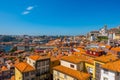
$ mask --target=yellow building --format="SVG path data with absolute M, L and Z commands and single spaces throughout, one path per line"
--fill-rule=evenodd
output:
M 94 59 L 90 59 L 86 61 L 85 62 L 85 68 L 87 73 L 89 73 L 92 80 L 95 80 L 95 75 L 94 77 L 95 73 L 93 72 L 95 72 Z
M 60 63 L 59 59 L 58 59 L 55 57 L 50 57 L 50 73 L 53 74 L 53 67 L 60 65 Z
M 24 62 L 19 62 L 21 63 L 15 64 L 15 80 L 35 80 L 35 69 L 33 67 L 28 64 Z

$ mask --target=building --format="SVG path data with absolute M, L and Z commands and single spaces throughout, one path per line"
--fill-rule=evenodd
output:
M 60 63 L 62 65 L 54 67 L 53 70 L 53 80 L 63 80 L 61 79 L 70 80 L 89 80 L 90 78 L 90 74 L 86 73 L 85 70 L 86 70 L 85 67 L 85 60 L 86 60 L 88 59 L 84 56 L 78 56 L 73 55 L 69 56 L 65 56 L 61 58 Z
M 51 80 L 53 79 L 53 67 L 59 66 L 60 64 L 60 60 L 58 58 L 51 56 L 50 59 L 50 68 Z
M 92 41 L 96 40 L 96 39 L 99 35 L 99 31 L 92 31 L 87 34 L 89 35 L 87 35 L 89 40 Z
M 110 54 L 106 54 L 108 55 L 104 55 L 96 58 L 94 60 L 95 71 L 94 69 L 95 72 L 94 73 L 95 75 L 94 76 L 96 80 L 102 80 L 100 78 L 102 73 L 101 72 L 100 70 L 102 65 L 106 64 L 106 63 L 118 60 L 118 59 L 117 55 Z
M 108 36 L 107 29 L 107 25 L 106 25 L 102 28 L 101 28 L 99 32 L 100 32 L 99 36 Z
M 33 67 L 35 68 L 36 74 L 36 80 L 49 80 L 50 78 L 50 58 L 45 56 L 34 55 L 30 55 L 32 56 L 27 57 L 27 63 Z
M 1 79 L 6 80 L 8 79 L 12 76 L 10 76 L 10 71 L 6 66 L 2 66 L 1 71 L 1 78 L 0 80 L 3 80 Z
M 54 67 L 53 75 L 54 73 L 53 77 L 54 75 L 54 79 L 52 80 L 89 80 L 90 75 L 86 73 L 82 72 L 72 69 L 69 68 L 64 66 L 56 66 L 58 67 Z
M 90 48 L 92 49 L 88 49 L 86 53 L 93 56 L 100 56 L 106 53 L 102 50 L 98 48 Z
M 116 61 L 110 62 L 104 65 L 102 65 L 101 71 L 101 75 L 100 80 L 120 80 L 120 60 L 118 60 Z
M 21 62 L 15 65 L 15 80 L 36 80 L 35 77 L 36 76 L 35 73 L 35 68 L 28 64 L 29 63 L 23 62 Z

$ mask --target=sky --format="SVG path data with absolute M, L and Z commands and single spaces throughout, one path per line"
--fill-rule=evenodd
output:
M 25 35 L 23 34 L 30 35 L 76 35 L 85 34 L 90 31 L 93 30 L 98 30 L 104 26 L 105 25 L 109 26 L 107 27 L 109 28 L 116 27 L 120 25 L 120 0 L 0 0 L 0 34 L 5 35 Z

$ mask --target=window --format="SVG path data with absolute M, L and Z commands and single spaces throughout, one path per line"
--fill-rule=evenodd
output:
M 64 74 L 64 79 L 67 79 L 67 75 Z
M 74 65 L 72 64 L 69 65 L 71 66 L 69 67 L 74 68 Z
M 40 63 L 38 61 L 37 66 L 40 67 Z
M 104 74 L 108 74 L 108 70 L 105 70 L 104 68 Z
M 33 77 L 31 80 L 35 80 Z
M 59 76 L 59 72 L 57 72 L 58 77 Z
M 35 63 L 33 62 L 34 67 L 35 65 Z
M 32 70 L 31 75 L 34 75 L 36 73 L 33 71 Z
M 29 77 L 29 72 L 25 73 L 26 78 L 28 75 Z
M 119 76 L 119 72 L 116 72 L 116 75 Z
M 94 56 L 96 53 L 97 52 L 93 52 Z
M 104 77 L 103 80 L 108 80 L 108 78 Z
M 45 72 L 48 72 L 49 71 L 49 67 L 46 67 L 45 70 Z
M 100 64 L 98 63 L 95 64 L 96 67 L 100 67 Z
M 31 60 L 29 60 L 29 63 L 31 63 Z
M 42 74 L 46 73 L 45 72 L 45 68 L 43 66 L 42 70 Z
M 49 60 L 47 60 L 46 63 L 47 66 L 49 64 Z
M 42 61 L 42 66 L 45 66 L 45 61 Z
M 90 54 L 92 54 L 92 51 L 90 51 Z

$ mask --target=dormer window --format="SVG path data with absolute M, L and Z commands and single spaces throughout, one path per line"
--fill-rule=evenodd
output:
M 72 64 L 69 65 L 71 66 L 69 67 L 74 68 L 74 65 Z

